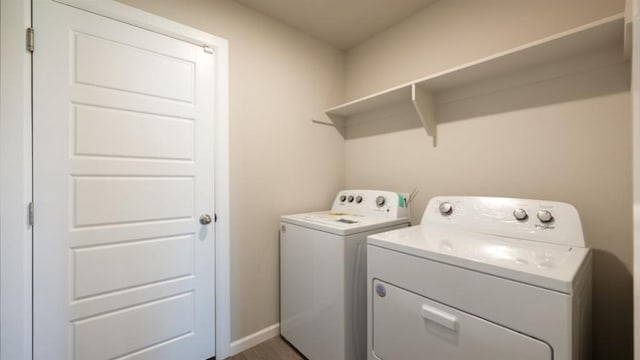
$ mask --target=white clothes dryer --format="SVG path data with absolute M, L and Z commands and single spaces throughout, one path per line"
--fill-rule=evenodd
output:
M 280 229 L 281 297 L 281 335 L 310 360 L 349 360 L 366 358 L 366 236 L 376 233 L 406 227 L 410 224 L 406 196 L 392 192 L 372 190 L 345 190 L 338 193 L 330 210 L 319 212 L 282 216 Z
M 591 253 L 585 242 L 577 210 L 569 204 L 548 201 L 479 197 L 436 197 L 429 202 L 422 218 L 421 225 L 374 235 L 368 237 L 368 360 L 411 360 L 415 359 L 456 360 L 577 360 L 589 359 L 591 342 Z

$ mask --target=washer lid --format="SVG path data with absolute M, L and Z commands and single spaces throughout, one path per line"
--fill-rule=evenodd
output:
M 405 224 L 409 222 L 408 218 L 391 219 L 353 214 L 326 211 L 281 216 L 281 222 L 294 224 L 314 229 L 339 235 L 349 235 L 392 226 L 401 224 Z
M 569 294 L 572 292 L 576 277 L 581 265 L 590 254 L 589 248 L 550 244 L 527 240 L 461 231 L 453 231 L 449 228 L 441 228 L 423 225 L 368 236 L 368 244 L 465 268 Z

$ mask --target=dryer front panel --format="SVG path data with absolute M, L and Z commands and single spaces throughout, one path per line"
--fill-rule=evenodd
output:
M 373 280 L 370 297 L 372 297 L 373 346 L 372 353 L 374 359 L 388 360 L 431 359 L 464 360 L 472 359 L 481 360 L 552 360 L 552 351 L 548 344 L 486 320 L 439 303 L 379 280 Z

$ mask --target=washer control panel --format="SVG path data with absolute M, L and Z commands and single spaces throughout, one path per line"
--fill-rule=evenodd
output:
M 353 215 L 372 216 L 383 217 L 391 219 L 409 217 L 409 212 L 406 194 L 392 192 L 379 190 L 344 190 L 339 192 L 334 201 L 331 211 L 337 213 L 345 213 Z
M 486 197 L 441 196 L 431 199 L 424 212 L 421 224 L 452 227 L 464 231 L 470 231 L 550 243 L 585 247 L 586 243 L 583 235 L 581 223 L 577 210 L 571 204 L 549 201 L 508 198 Z

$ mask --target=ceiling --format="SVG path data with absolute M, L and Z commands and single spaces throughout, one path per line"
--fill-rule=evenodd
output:
M 319 38 L 341 49 L 346 50 L 360 43 L 375 34 L 403 20 L 425 7 L 434 0 L 235 0 L 242 4 L 312 36 Z

